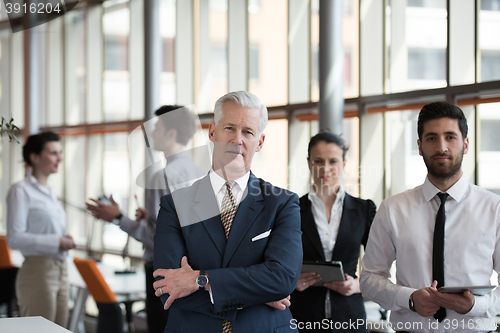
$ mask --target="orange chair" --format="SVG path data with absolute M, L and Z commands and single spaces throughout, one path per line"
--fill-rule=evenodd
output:
M 14 267 L 11 260 L 10 252 L 10 248 L 9 248 L 7 243 L 6 236 L 4 235 L 0 235 L 0 269 L 5 269 L 12 268 Z
M 74 262 L 87 286 L 88 291 L 93 297 L 97 304 L 99 310 L 97 330 L 97 333 L 123 333 L 123 316 L 122 311 L 117 301 L 116 296 L 105 281 L 94 260 L 75 258 Z
M 8 316 L 11 317 L 14 315 L 15 299 L 16 299 L 15 292 L 15 281 L 17 274 L 18 268 L 13 265 L 11 258 L 10 252 L 5 235 L 0 235 L 0 286 L 2 286 L 0 289 L 0 304 L 6 303 L 7 305 Z

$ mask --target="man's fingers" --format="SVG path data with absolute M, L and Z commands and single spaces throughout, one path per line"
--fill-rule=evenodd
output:
M 153 277 L 155 277 L 155 278 L 159 276 L 164 277 L 166 276 L 166 272 L 169 270 L 163 269 L 158 269 L 153 272 Z M 155 282 L 156 283 L 159 281 Z
M 286 299 L 283 299 L 281 303 L 286 307 L 290 307 L 291 303 L 289 299 L 285 298 Z
M 313 272 L 304 272 L 306 273 L 301 273 L 300 276 L 300 278 L 305 278 L 309 277 L 320 276 L 317 273 Z
M 175 296 L 171 295 L 170 294 L 166 301 L 164 305 L 164 310 L 168 310 L 176 298 Z
M 189 266 L 188 263 L 187 257 L 185 256 L 183 256 L 181 260 L 181 268 L 185 266 Z
M 100 206 L 102 203 L 98 200 L 91 198 L 89 199 L 94 202 L 98 205 Z
M 431 286 L 431 288 L 437 289 L 437 284 L 439 283 L 435 280 L 434 280 Z

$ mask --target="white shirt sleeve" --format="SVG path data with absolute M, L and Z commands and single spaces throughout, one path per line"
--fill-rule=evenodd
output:
M 409 308 L 408 298 L 416 289 L 401 286 L 395 284 L 389 280 L 390 276 L 390 271 L 392 264 L 396 258 L 396 250 L 392 240 L 390 225 L 390 217 L 384 201 L 377 212 L 370 230 L 370 235 L 362 262 L 362 269 L 360 277 L 360 288 L 364 296 L 380 304 L 384 309 L 391 310 L 398 310 L 402 308 Z

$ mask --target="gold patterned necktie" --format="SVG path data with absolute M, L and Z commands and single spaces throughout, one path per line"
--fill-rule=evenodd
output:
M 233 182 L 226 182 L 226 193 L 222 201 L 221 210 L 221 220 L 224 227 L 226 240 L 228 239 L 230 230 L 231 230 L 233 220 L 236 213 L 237 208 L 234 197 L 232 193 L 232 189 L 236 182 L 232 181 Z M 222 333 L 232 333 L 232 326 L 230 321 L 224 319 L 222 327 Z
M 232 193 L 232 189 L 235 184 L 233 180 L 232 182 L 226 182 L 226 193 L 222 201 L 221 210 L 221 220 L 224 227 L 226 240 L 228 239 L 229 233 L 231 229 L 232 223 L 237 209 L 234 197 Z

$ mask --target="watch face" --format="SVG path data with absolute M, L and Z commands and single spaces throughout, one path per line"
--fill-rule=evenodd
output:
M 198 276 L 197 281 L 198 286 L 203 287 L 207 285 L 208 281 L 207 277 L 204 275 L 200 275 L 202 276 Z

